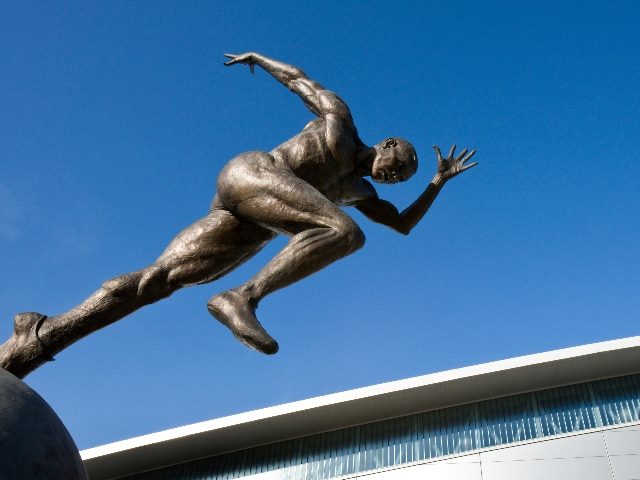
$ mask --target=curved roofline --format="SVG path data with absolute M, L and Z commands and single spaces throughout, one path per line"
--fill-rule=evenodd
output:
M 232 451 L 327 431 L 441 408 L 565 385 L 630 374 L 640 372 L 640 336 L 636 336 L 508 359 L 369 386 L 224 417 L 120 441 L 82 451 L 81 456 L 92 479 L 113 478 Z

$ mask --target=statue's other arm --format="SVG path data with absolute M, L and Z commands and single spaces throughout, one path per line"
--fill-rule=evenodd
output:
M 411 205 L 401 212 L 391 203 L 378 197 L 372 186 L 372 195 L 355 203 L 355 207 L 368 218 L 377 223 L 383 224 L 407 236 L 411 231 L 425 215 L 447 181 L 466 170 L 474 167 L 478 163 L 464 164 L 475 154 L 475 150 L 468 153 L 467 149 L 463 150 L 458 156 L 454 158 L 455 144 L 451 149 L 448 158 L 442 158 L 440 149 L 434 145 L 438 161 L 438 170 L 432 180 L 424 191 Z
M 225 54 L 230 60 L 224 63 L 228 66 L 236 64 L 248 64 L 253 72 L 254 65 L 258 65 L 289 89 L 298 95 L 309 109 L 315 114 L 321 117 L 328 115 L 334 115 L 351 118 L 351 114 L 346 104 L 334 93 L 326 89 L 319 83 L 307 77 L 304 71 L 294 66 L 275 60 L 254 52 L 237 55 Z

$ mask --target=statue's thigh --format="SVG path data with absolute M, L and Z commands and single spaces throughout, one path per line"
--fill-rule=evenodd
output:
M 165 267 L 170 283 L 184 286 L 209 282 L 216 279 L 232 270 L 256 254 L 274 237 L 275 233 L 245 219 L 240 218 L 232 212 L 222 209 L 213 211 L 208 215 L 195 222 L 178 234 L 159 258 L 157 262 Z
M 311 228 L 326 227 L 338 227 L 342 224 L 352 222 L 346 214 L 311 185 L 297 177 L 291 171 L 284 169 L 274 169 L 261 172 L 260 178 L 252 182 L 253 191 L 234 206 L 234 212 L 256 224 L 277 232 L 292 235 Z

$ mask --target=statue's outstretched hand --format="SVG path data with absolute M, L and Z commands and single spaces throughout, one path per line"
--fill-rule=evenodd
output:
M 443 158 L 440 150 L 437 145 L 432 145 L 436 153 L 438 163 L 437 174 L 444 183 L 459 174 L 477 165 L 477 162 L 466 164 L 467 161 L 472 158 L 476 151 L 475 149 L 470 152 L 465 148 L 458 156 L 454 157 L 456 145 L 452 146 L 447 157 Z
M 236 64 L 246 64 L 249 66 L 251 73 L 254 73 L 255 57 L 253 52 L 248 52 L 250 53 L 245 53 L 237 55 L 233 54 L 224 54 L 225 57 L 231 59 L 223 64 L 226 66 L 230 66 Z

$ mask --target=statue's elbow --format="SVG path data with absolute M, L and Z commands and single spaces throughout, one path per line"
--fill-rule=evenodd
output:
M 405 236 L 408 236 L 412 229 L 412 226 L 405 224 L 407 223 L 401 222 L 395 229 L 395 230 Z
M 302 79 L 306 79 L 307 77 L 306 73 L 301 69 L 297 67 L 293 66 L 292 65 L 287 73 L 289 77 L 290 82 L 291 82 Z

